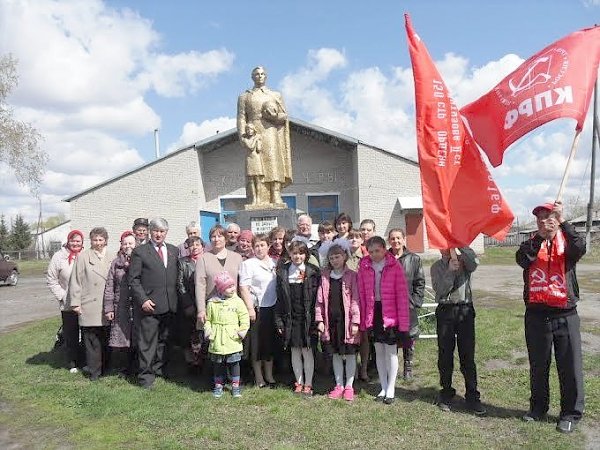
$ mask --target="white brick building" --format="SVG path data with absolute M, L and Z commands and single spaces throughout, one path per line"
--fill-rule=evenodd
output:
M 95 226 L 105 226 L 108 230 L 110 248 L 117 249 L 120 232 L 130 228 L 135 217 L 165 217 L 170 223 L 169 242 L 180 243 L 185 237 L 185 225 L 193 220 L 201 222 L 203 238 L 216 221 L 226 221 L 230 213 L 243 208 L 245 201 L 245 151 L 239 143 L 236 130 L 232 129 L 178 150 L 66 199 L 71 205 L 71 228 L 88 231 Z M 353 218 L 355 227 L 365 218 L 373 219 L 377 225 L 377 232 L 382 235 L 392 228 L 399 227 L 407 229 L 409 247 L 414 251 L 427 251 L 425 232 L 422 216 L 420 177 L 417 162 L 362 142 L 356 139 L 297 120 L 293 118 L 290 122 L 291 133 L 293 184 L 283 190 L 283 197 L 287 204 L 299 213 L 309 213 L 315 224 L 326 219 L 332 219 L 340 212 L 346 212 Z M 474 246 L 478 252 L 484 247 L 478 248 L 479 238 Z

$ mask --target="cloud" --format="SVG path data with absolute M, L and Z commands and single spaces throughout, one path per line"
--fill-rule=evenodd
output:
M 184 126 L 181 134 L 177 141 L 168 147 L 167 152 L 168 153 L 190 145 L 198 141 L 214 135 L 219 132 L 224 132 L 236 127 L 236 119 L 228 117 L 220 117 L 218 118 L 204 121 L 200 123 L 191 122 L 187 122 Z
M 16 0 L 0 3 L 0 54 L 12 53 L 18 60 L 19 85 L 9 100 L 17 118 L 31 123 L 44 137 L 43 146 L 50 158 L 41 190 L 43 202 L 53 203 L 47 210 L 66 212 L 56 201 L 143 163 L 140 152 L 130 144 L 133 139 L 149 135 L 161 125 L 161 118 L 148 101 L 149 96 L 170 98 L 190 95 L 210 85 L 217 78 L 231 69 L 235 55 L 226 48 L 170 53 L 162 51 L 162 37 L 155 29 L 152 22 L 129 9 L 112 7 L 100 0 L 56 1 L 51 0 Z M 2 194 L 2 212 L 15 211 L 37 211 L 37 202 L 18 186 L 19 197 L 5 199 L 6 194 L 16 183 L 13 174 L 0 165 L 0 183 Z M 37 219 L 37 213 L 27 220 Z

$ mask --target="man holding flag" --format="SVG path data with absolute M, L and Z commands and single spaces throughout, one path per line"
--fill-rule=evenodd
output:
M 533 209 L 533 213 L 537 220 L 538 231 L 532 238 L 522 244 L 516 254 L 516 261 L 523 268 L 525 312 L 525 333 L 530 365 L 530 386 L 531 392 L 529 412 L 522 419 L 528 422 L 544 420 L 549 407 L 549 372 L 553 345 L 560 386 L 561 408 L 557 430 L 564 433 L 571 433 L 583 415 L 584 399 L 580 322 L 576 307 L 579 291 L 576 275 L 576 264 L 586 251 L 585 240 L 577 234 L 572 224 L 563 219 L 561 202 L 542 204 Z

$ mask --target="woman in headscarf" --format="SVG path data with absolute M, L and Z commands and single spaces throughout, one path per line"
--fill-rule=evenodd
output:
M 66 306 L 67 294 L 70 275 L 76 259 L 83 247 L 83 233 L 78 230 L 72 230 L 67 237 L 67 241 L 59 251 L 54 254 L 48 267 L 47 272 L 47 285 L 58 302 L 61 313 L 62 321 L 62 335 L 66 347 L 67 363 L 67 367 L 71 373 L 78 373 L 77 365 L 79 345 L 79 332 L 78 315 Z
M 68 302 L 73 311 L 79 315 L 79 323 L 82 328 L 82 335 L 85 348 L 87 366 L 89 370 L 90 381 L 96 381 L 102 373 L 106 355 L 107 337 L 107 322 L 103 312 L 103 301 L 105 285 L 110 267 L 111 261 L 107 255 L 106 249 L 108 234 L 105 228 L 97 227 L 90 231 L 91 248 L 81 252 L 75 263 L 69 282 Z

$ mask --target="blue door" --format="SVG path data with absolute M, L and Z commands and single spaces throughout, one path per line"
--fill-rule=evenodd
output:
M 219 219 L 219 213 L 217 213 L 206 211 L 200 211 L 200 217 L 201 237 L 205 243 L 209 243 L 209 232 L 212 227 L 218 223 Z
M 283 198 L 284 203 L 286 203 L 287 207 L 295 211 L 296 211 L 296 196 L 294 195 L 282 195 L 282 200 Z

